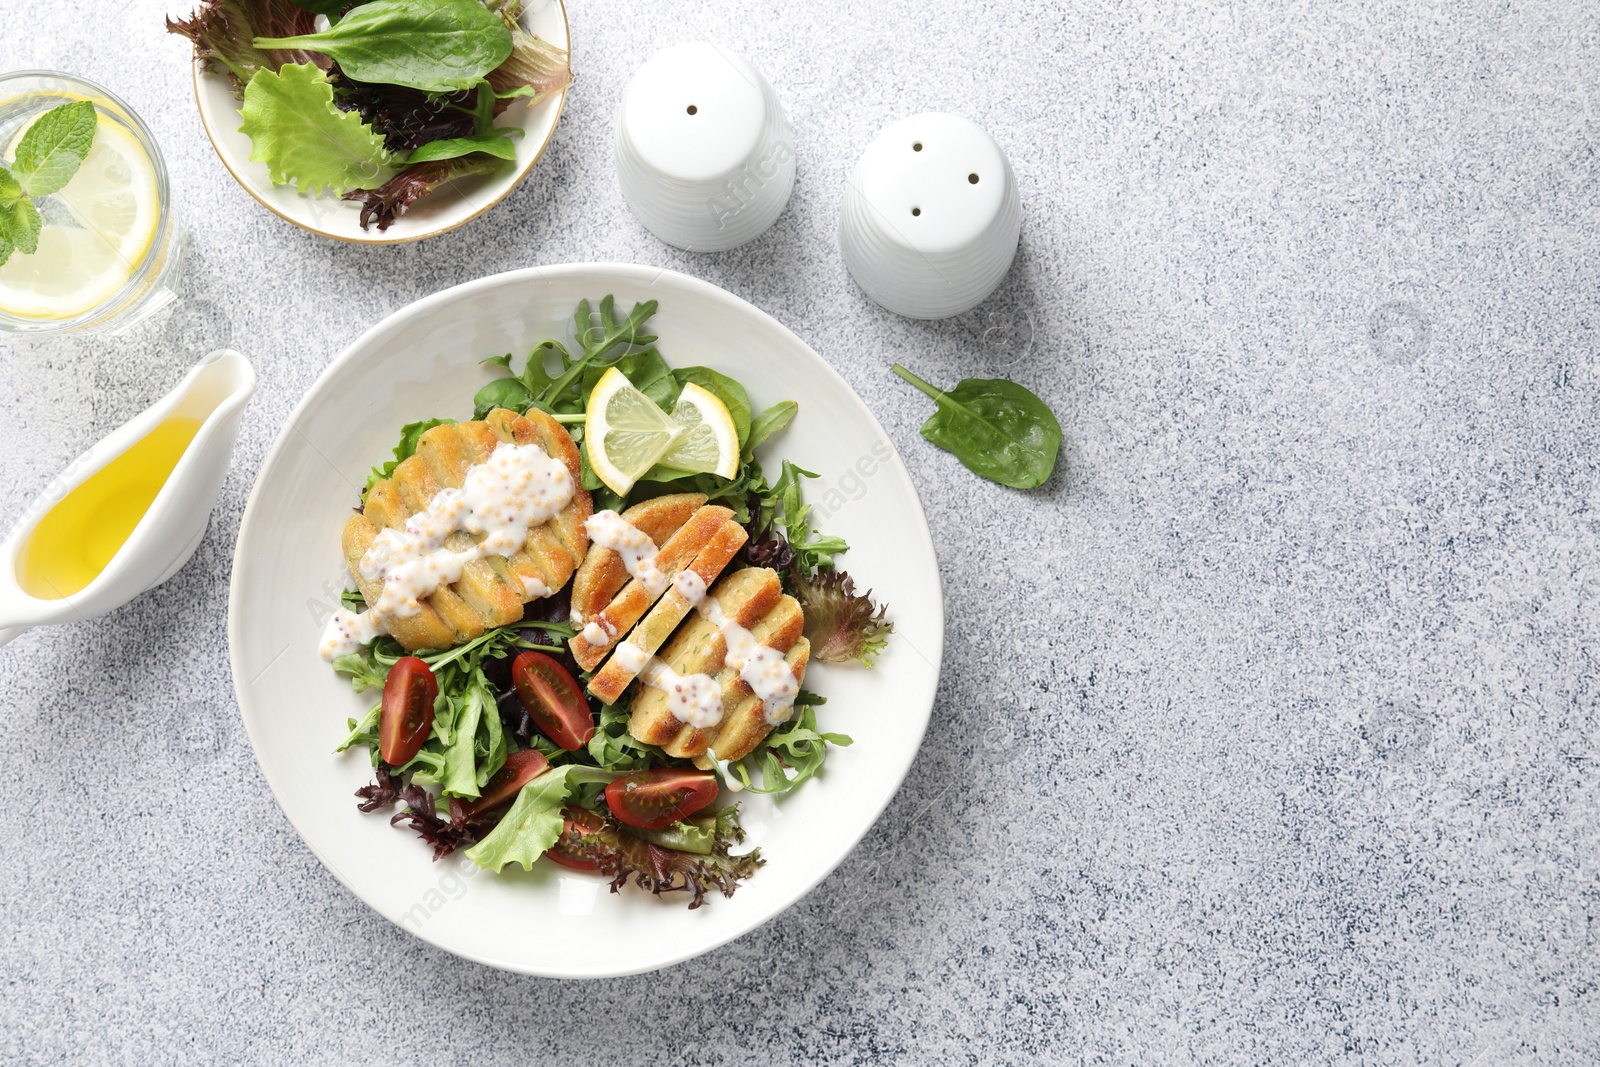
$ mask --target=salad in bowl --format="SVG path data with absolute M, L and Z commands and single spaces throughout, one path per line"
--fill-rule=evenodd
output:
M 486 360 L 504 373 L 476 391 L 472 406 L 400 427 L 392 455 L 373 468 L 340 533 L 340 548 L 353 583 L 320 634 L 320 657 L 373 701 L 363 716 L 349 720 L 338 750 L 365 749 L 374 779 L 356 791 L 360 809 L 415 832 L 439 859 L 459 851 L 487 871 L 547 861 L 658 894 L 683 893 L 692 910 L 714 891 L 729 896 L 764 863 L 759 849 L 743 850 L 739 793 L 789 794 L 821 772 L 831 746 L 851 744 L 849 736 L 820 729 L 817 710 L 827 699 L 803 687 L 811 662 L 871 664 L 894 630 L 887 613 L 838 566 L 848 544 L 814 529 L 802 487 L 814 475 L 786 460 L 769 476 L 758 453 L 800 413 L 792 400 L 755 410 L 742 382 L 706 366 L 668 366 L 648 330 L 657 302 L 645 300 L 620 316 L 609 297 L 576 308 L 572 344 L 552 339 L 536 344 L 519 369 L 510 353 Z
M 340 239 L 378 243 L 419 239 L 457 227 L 496 204 L 527 174 L 552 136 L 570 78 L 565 13 L 559 2 L 527 9 L 517 0 L 202 0 L 191 15 L 167 20 L 167 28 L 193 42 L 197 101 L 208 135 L 231 174 L 258 200 L 296 225 Z

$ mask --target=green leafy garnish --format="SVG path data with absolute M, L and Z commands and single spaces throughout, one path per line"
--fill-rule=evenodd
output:
M 437 426 L 454 424 L 455 420 L 446 418 L 434 418 L 405 424 L 402 429 L 399 442 L 393 450 L 393 459 L 387 461 L 381 466 L 372 468 L 362 492 L 363 499 L 377 481 L 391 477 L 399 463 L 414 455 L 422 434 Z
M 51 108 L 36 119 L 20 139 L 11 168 L 0 167 L 0 266 L 14 253 L 31 254 L 36 253 L 42 222 L 37 206 L 29 198 L 43 197 L 58 191 L 70 181 L 90 151 L 97 126 L 98 117 L 94 105 L 88 101 L 74 101 Z
M 853 740 L 845 734 L 819 732 L 813 707 L 827 701 L 803 689 L 796 701 L 796 715 L 787 722 L 777 727 L 750 753 L 739 761 L 718 765 L 719 770 L 726 767 L 725 776 L 736 779 L 741 788 L 757 793 L 776 794 L 789 792 L 817 774 L 826 761 L 828 745 L 849 746 Z M 760 785 L 755 784 L 751 769 L 760 775 Z
M 502 18 L 475 0 L 374 0 L 352 9 L 326 31 L 290 37 L 254 39 L 255 48 L 297 48 L 318 52 L 333 58 L 347 75 L 360 81 L 404 86 L 428 92 L 443 92 L 469 89 L 512 55 L 512 36 Z
M 93 104 L 85 100 L 62 104 L 47 111 L 31 125 L 19 143 L 10 169 L 12 174 L 25 192 L 32 197 L 41 197 L 57 191 L 68 183 L 89 153 L 97 125 L 97 113 Z
M 1004 379 L 964 379 L 949 393 L 935 387 L 897 363 L 892 371 L 933 399 L 938 407 L 921 428 L 922 435 L 938 447 L 954 454 L 966 467 L 983 477 L 1014 488 L 1032 489 L 1044 483 L 1054 470 L 1062 439 L 1061 426 L 1047 405 L 1028 389 Z
M 742 448 L 741 457 L 746 463 L 752 458 L 755 450 L 787 425 L 794 418 L 798 411 L 798 405 L 793 400 L 785 400 L 777 403 L 762 411 L 752 419 L 749 434 Z
M 849 575 L 841 571 L 824 569 L 809 575 L 791 575 L 793 591 L 804 613 L 804 633 L 811 645 L 812 660 L 831 663 L 858 662 L 870 668 L 876 656 L 884 647 L 894 627 L 886 618 L 886 607 L 873 605 L 870 592 L 857 594 Z
M 562 811 L 572 790 L 586 782 L 609 782 L 617 775 L 597 768 L 568 764 L 547 771 L 524 786 L 510 808 L 490 833 L 466 852 L 466 856 L 481 867 L 496 872 L 509 863 L 517 862 L 526 870 L 554 844 L 561 834 L 564 822 Z
M 637 304 L 622 320 L 616 317 L 613 298 L 608 295 L 599 302 L 598 324 L 588 300 L 580 301 L 574 316 L 580 353 L 574 357 L 559 341 L 546 341 L 531 351 L 521 377 L 511 372 L 509 355 L 484 361 L 504 368 L 513 378 L 498 379 L 479 390 L 474 399 L 474 419 L 481 419 L 498 405 L 521 411 L 534 405 L 552 414 L 582 415 L 587 394 L 585 372 L 594 367 L 594 378 L 628 354 L 647 347 L 657 339 L 643 328 L 658 306 L 654 300 Z M 553 376 L 545 368 L 546 357 L 559 357 L 561 370 Z M 522 389 L 504 383 L 508 381 L 520 382 Z
M 393 158 L 384 146 L 384 140 L 355 113 L 342 111 L 333 104 L 333 90 L 324 71 L 312 64 L 284 64 L 279 71 L 257 70 L 245 88 L 240 130 L 252 139 L 251 160 L 266 164 L 271 179 L 276 185 L 294 184 L 301 194 L 329 189 L 339 194 L 366 184 L 380 183 L 390 172 Z
M 803 573 L 809 573 L 819 568 L 832 567 L 835 556 L 847 550 L 849 545 L 839 536 L 813 534 L 810 524 L 810 505 L 804 503 L 800 477 L 817 478 L 817 474 L 805 470 L 788 461 L 783 461 L 779 480 L 772 488 L 771 495 L 781 507 L 781 519 L 789 545 L 794 553 L 796 564 Z
M 491 134 L 469 137 L 445 139 L 430 142 L 415 149 L 407 159 L 408 164 L 458 158 L 476 152 L 488 154 L 503 160 L 514 161 L 516 157 L 515 145 L 509 137 L 499 134 Z

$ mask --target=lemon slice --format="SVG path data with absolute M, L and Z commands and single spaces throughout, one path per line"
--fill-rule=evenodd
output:
M 591 392 L 585 414 L 585 448 L 591 467 L 606 486 L 619 495 L 625 495 L 637 480 L 665 454 L 684 433 L 680 425 L 614 367 L 607 370 Z
M 132 278 L 152 248 L 160 219 L 155 170 L 139 142 L 127 129 L 101 113 L 90 152 L 69 183 L 41 203 L 43 222 L 36 254 L 13 254 L 0 270 L 0 309 L 20 317 L 52 320 L 74 317 L 107 301 Z
M 684 386 L 671 417 L 684 428 L 684 434 L 661 457 L 660 464 L 678 470 L 699 473 L 713 473 L 731 480 L 738 471 L 740 455 L 737 428 L 727 407 L 715 394 L 696 384 L 691 383 Z

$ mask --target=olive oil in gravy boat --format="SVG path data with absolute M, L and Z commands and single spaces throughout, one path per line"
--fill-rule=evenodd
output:
M 192 556 L 207 528 L 209 516 L 227 474 L 242 412 L 257 383 L 255 372 L 244 356 L 231 350 L 220 350 L 203 358 L 168 395 L 82 454 L 35 499 L 0 546 L 0 646 L 36 626 L 84 621 L 115 609 L 173 576 Z M 35 596 L 26 590 L 21 575 L 23 550 L 40 523 L 69 495 L 170 420 L 193 419 L 200 424 L 132 530 L 100 571 L 77 592 L 52 598 Z

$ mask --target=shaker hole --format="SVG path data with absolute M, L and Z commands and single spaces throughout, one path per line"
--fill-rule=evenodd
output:
M 686 110 L 688 115 L 696 115 L 698 110 L 696 105 L 692 104 L 688 105 Z
M 914 151 L 918 152 L 922 151 L 923 147 L 922 143 L 920 141 L 914 143 L 912 147 Z
M 920 216 L 921 212 L 920 207 L 913 207 L 911 210 L 911 214 L 914 216 Z
M 968 180 L 970 184 L 978 184 L 979 180 L 979 177 L 977 173 L 970 173 L 968 176 Z

